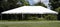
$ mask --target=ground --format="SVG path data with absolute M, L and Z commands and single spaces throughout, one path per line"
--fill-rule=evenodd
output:
M 60 27 L 60 21 L 0 21 L 0 27 Z

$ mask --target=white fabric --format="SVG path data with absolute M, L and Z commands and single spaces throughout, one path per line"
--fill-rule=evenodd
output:
M 4 14 L 21 14 L 19 13 L 26 14 L 58 14 L 58 12 L 53 11 L 49 9 L 45 8 L 41 6 L 24 6 L 10 10 L 3 12 L 1 13 Z

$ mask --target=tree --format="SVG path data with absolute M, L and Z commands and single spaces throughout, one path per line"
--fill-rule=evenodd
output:
M 30 5 L 28 1 L 26 0 L 20 0 L 20 1 L 22 4 L 22 6 L 29 6 Z
M 1 12 L 4 11 L 9 10 L 15 8 L 22 6 L 25 6 L 26 4 L 26 6 L 30 4 L 26 1 L 24 0 L 10 0 L 4 1 L 6 0 L 1 0 L 0 3 L 0 8 Z M 21 2 L 18 4 L 16 3 Z M 20 3 L 21 3 L 21 4 L 20 5 Z
M 5 4 L 3 2 L 3 0 L 0 0 L 0 14 L 2 12 L 4 7 L 1 5 Z
M 18 1 L 19 0 L 7 0 L 7 4 L 6 5 L 7 7 L 5 8 L 10 9 L 16 8 L 20 6 L 18 3 L 17 5 Z
M 2 11 L 0 12 L 12 9 L 20 6 L 21 5 L 17 4 L 18 0 L 6 0 L 8 1 L 2 0 L 0 3 L 0 8 Z
M 48 4 L 50 5 L 52 10 L 54 10 L 59 7 L 60 7 L 60 0 L 49 0 L 50 3 Z
M 60 0 L 49 0 L 50 3 L 49 4 L 51 7 L 51 9 L 57 11 L 59 14 L 58 13 L 58 18 L 60 21 L 59 17 L 60 18 Z
M 58 12 L 58 20 L 60 20 L 60 7 L 59 7 L 54 10 Z
M 37 2 L 39 3 L 35 4 L 35 6 L 42 6 L 47 8 L 47 6 L 44 6 L 46 5 L 41 2 Z

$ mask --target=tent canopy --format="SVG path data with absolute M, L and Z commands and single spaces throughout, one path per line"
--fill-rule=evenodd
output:
M 2 12 L 1 14 L 21 14 L 19 13 L 26 14 L 58 14 L 58 12 L 53 11 L 49 9 L 45 8 L 41 6 L 24 6 L 10 10 Z

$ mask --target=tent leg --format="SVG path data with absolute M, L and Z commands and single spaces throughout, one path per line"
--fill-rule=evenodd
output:
M 41 13 L 41 17 L 42 19 L 42 15 Z
M 2 19 L 2 13 L 1 15 L 1 21 Z
M 24 14 L 22 14 L 22 21 L 24 17 Z

